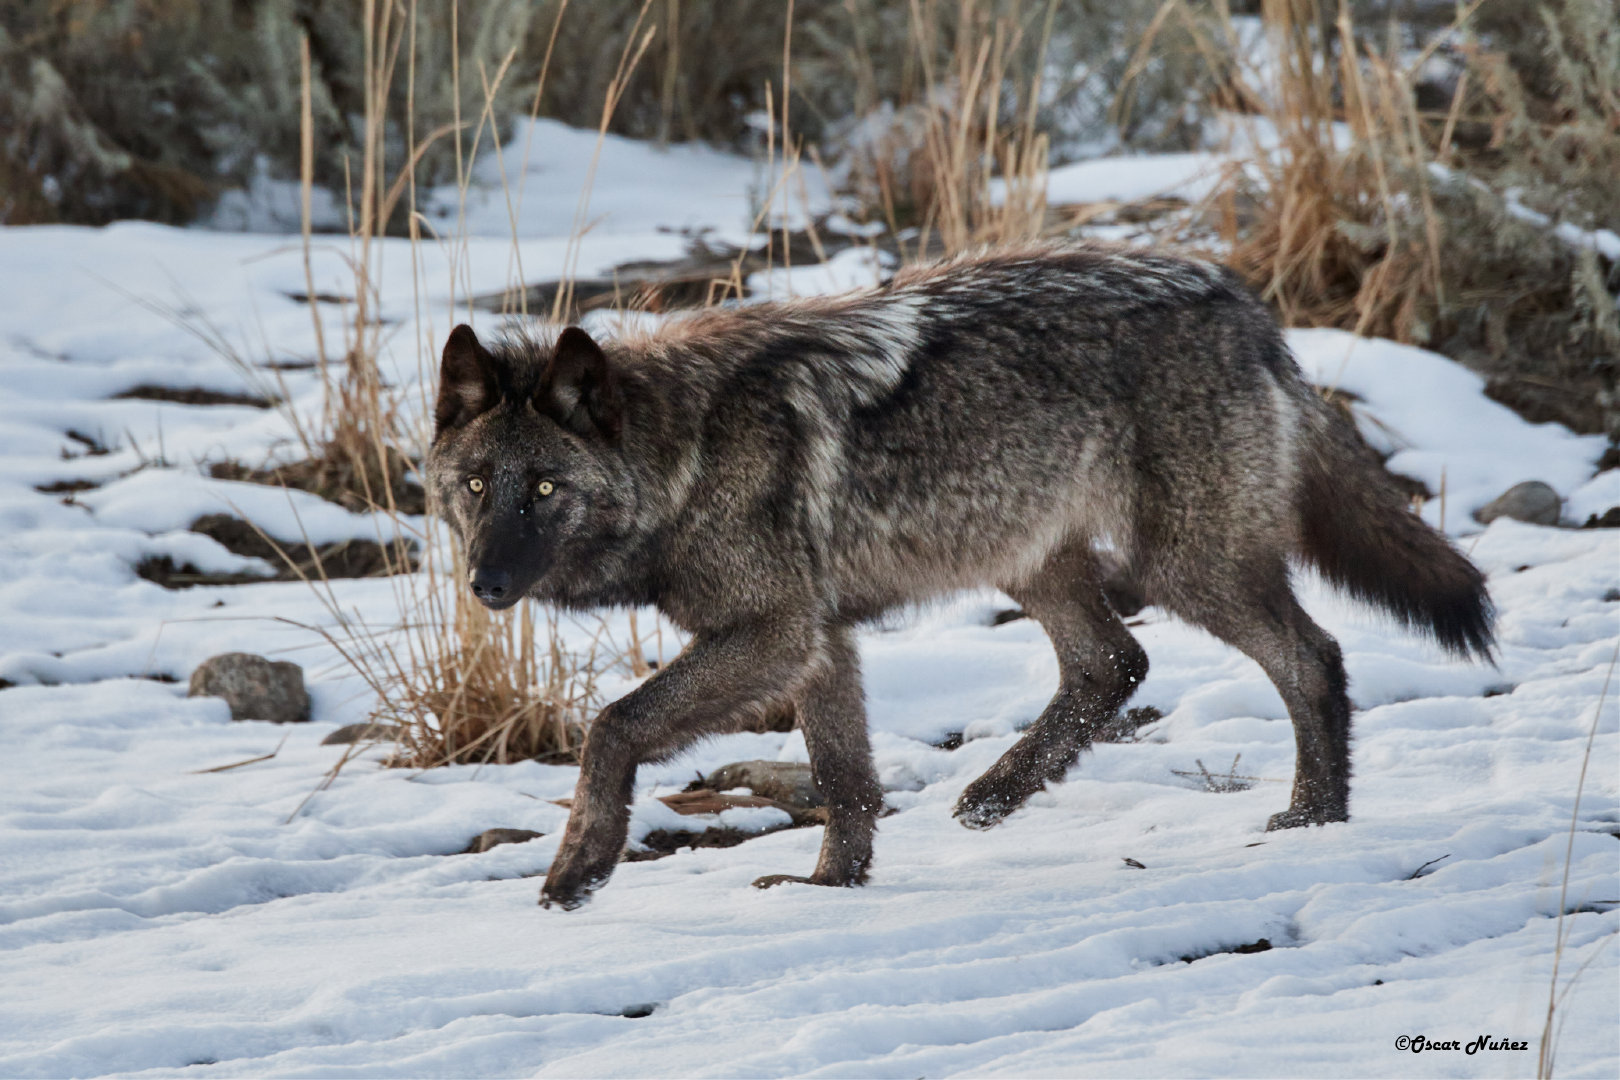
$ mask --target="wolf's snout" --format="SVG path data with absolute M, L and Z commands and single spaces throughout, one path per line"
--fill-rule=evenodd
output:
M 510 571 L 479 567 L 470 574 L 470 587 L 477 598 L 486 603 L 494 604 L 509 600 L 512 592 L 512 581 Z

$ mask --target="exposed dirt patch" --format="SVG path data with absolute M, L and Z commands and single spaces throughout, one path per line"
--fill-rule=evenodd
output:
M 138 577 L 155 583 L 166 589 L 178 590 L 203 585 L 238 585 L 277 580 L 276 576 L 269 576 L 246 573 L 215 573 L 202 571 L 190 562 L 176 563 L 170 555 L 148 556 L 136 564 L 135 571 Z
M 347 578 L 382 576 L 401 571 L 412 572 L 417 568 L 416 545 L 408 540 L 386 545 L 370 540 L 350 540 L 314 546 L 268 538 L 248 522 L 225 514 L 210 514 L 197 519 L 190 527 L 191 531 L 207 535 L 235 554 L 260 558 L 282 568 L 281 575 L 286 579 L 319 576 Z
M 139 399 L 189 405 L 206 406 L 231 405 L 268 409 L 275 403 L 270 400 L 256 395 L 222 392 L 199 387 L 178 388 L 144 384 L 114 395 L 113 399 Z
M 735 846 L 764 833 L 746 833 L 739 830 L 715 826 L 698 832 L 652 830 L 642 840 L 643 850 L 625 850 L 623 861 L 630 862 L 651 861 L 669 856 L 684 848 L 725 848 Z
M 301 291 L 291 291 L 283 294 L 290 300 L 299 304 L 305 304 L 312 300 L 318 303 L 324 303 L 340 305 L 351 305 L 355 304 L 355 298 L 332 293 L 318 292 L 312 294 Z
M 426 512 L 425 492 L 421 485 L 405 477 L 413 466 L 401 453 L 389 451 L 385 478 L 380 469 L 362 478 L 352 468 L 330 460 L 312 459 L 287 465 L 257 469 L 235 462 L 219 462 L 210 466 L 209 473 L 214 478 L 298 489 L 310 492 L 358 513 L 391 508 L 405 514 L 420 515 Z
M 1179 959 L 1185 963 L 1191 963 L 1211 956 L 1225 954 L 1251 954 L 1269 951 L 1274 947 L 1268 939 L 1262 938 L 1252 943 L 1214 949 L 1204 952 L 1183 955 Z
M 176 564 L 170 555 L 148 557 L 135 566 L 137 575 L 172 590 L 204 585 L 236 585 L 262 582 L 384 576 L 399 572 L 413 572 L 418 564 L 416 544 L 406 541 L 387 546 L 371 540 L 353 540 L 314 546 L 299 542 L 285 542 L 266 537 L 248 522 L 223 514 L 208 514 L 196 520 L 189 528 L 216 541 L 235 554 L 263 559 L 277 570 L 270 575 L 241 572 L 221 573 L 203 572 L 190 563 Z
M 543 833 L 525 829 L 496 827 L 486 830 L 471 840 L 469 844 L 460 854 L 481 854 L 501 845 L 523 843 L 543 837 Z
M 65 460 L 83 456 L 103 456 L 111 453 L 111 448 L 103 443 L 96 437 L 88 435 L 74 429 L 68 429 L 64 434 L 69 439 L 79 444 L 84 448 L 82 452 L 76 454 L 64 448 L 60 456 Z
M 734 846 L 750 839 L 787 829 L 827 824 L 826 807 L 807 808 L 789 805 L 761 796 L 724 793 L 705 788 L 693 787 L 679 793 L 658 797 L 669 807 L 684 815 L 707 815 L 738 807 L 775 807 L 787 813 L 791 819 L 788 824 L 752 832 L 716 825 L 688 830 L 655 829 L 642 839 L 642 849 L 627 849 L 621 858 L 627 862 L 650 861 L 668 856 L 683 848 L 721 848 Z M 553 803 L 571 809 L 572 799 L 556 799 Z
M 47 494 L 70 494 L 95 489 L 101 486 L 106 481 L 96 481 L 84 479 L 58 480 L 49 484 L 35 485 L 35 491 Z
M 1602 378 L 1595 374 L 1585 378 L 1575 377 L 1557 380 L 1540 375 L 1509 374 L 1489 377 L 1484 391 L 1487 397 L 1511 409 L 1530 423 L 1558 422 L 1580 434 L 1601 434 L 1607 431 L 1606 421 L 1613 408 L 1603 405 L 1604 392 L 1609 389 Z

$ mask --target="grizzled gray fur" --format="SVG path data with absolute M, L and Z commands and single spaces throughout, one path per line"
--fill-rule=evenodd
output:
M 846 886 L 866 880 L 882 797 L 870 755 L 854 626 L 896 607 L 971 587 L 1000 587 L 1045 627 L 1059 658 L 1060 685 L 1049 706 L 1002 759 L 964 791 L 954 812 L 966 826 L 990 828 L 1067 770 L 1145 676 L 1148 658 L 1104 597 L 1104 567 L 1123 567 L 1141 595 L 1249 654 L 1276 684 L 1294 724 L 1298 751 L 1292 798 L 1272 829 L 1347 819 L 1350 709 L 1338 645 L 1301 610 L 1290 588 L 1288 560 L 1298 559 L 1459 654 L 1490 657 L 1492 616 L 1481 573 L 1410 512 L 1369 452 L 1304 382 L 1268 312 L 1226 271 L 1208 264 L 1112 248 L 1046 246 L 984 254 L 902 272 L 890 284 L 844 296 L 716 310 L 675 320 L 651 334 L 598 343 L 576 327 L 550 341 L 508 340 L 488 349 L 463 325 L 445 344 L 429 476 L 438 506 L 466 546 L 474 594 L 493 609 L 530 597 L 575 608 L 654 604 L 693 636 L 681 657 L 603 711 L 590 729 L 569 824 L 542 891 L 542 902 L 573 908 L 609 877 L 624 847 L 635 770 L 774 707 L 795 706 L 830 817 L 818 862 L 810 876 L 760 879 Z

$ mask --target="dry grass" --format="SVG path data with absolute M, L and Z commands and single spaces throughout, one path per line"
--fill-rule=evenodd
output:
M 989 0 L 954 0 L 948 18 L 942 18 L 941 0 L 909 0 L 908 38 L 916 85 L 910 102 L 868 119 L 869 135 L 854 146 L 849 160 L 852 190 L 899 240 L 903 259 L 920 259 L 986 244 L 1011 243 L 1039 236 L 1047 223 L 1045 195 L 1049 142 L 1036 123 L 1056 7 L 1055 0 L 1040 4 L 999 4 Z M 879 73 L 869 69 L 860 81 L 877 83 Z M 992 197 L 999 181 L 1001 198 Z
M 397 403 L 385 389 L 378 365 L 382 332 L 374 270 L 376 239 L 401 194 L 404 173 L 389 186 L 384 165 L 387 105 L 405 29 L 404 20 L 395 23 L 395 5 L 367 0 L 364 6 L 363 126 L 357 214 L 351 197 L 348 263 L 352 277 L 352 310 L 345 312 L 340 369 L 333 373 L 311 267 L 311 211 L 314 168 L 311 70 L 308 38 L 301 39 L 301 100 L 300 167 L 302 186 L 302 240 L 307 292 L 317 348 L 316 361 L 326 389 L 319 433 L 307 467 L 296 475 L 309 490 L 352 504 L 397 511 L 408 459 L 398 446 Z M 406 168 L 414 168 L 420 147 Z
M 1197 35 L 1211 69 L 1220 73 L 1224 106 L 1250 116 L 1249 144 L 1266 146 L 1229 170 L 1213 201 L 1230 259 L 1291 325 L 1339 327 L 1438 349 L 1489 377 L 1489 392 L 1535 420 L 1559 420 L 1581 431 L 1620 433 L 1620 321 L 1614 303 L 1620 272 L 1589 247 L 1569 241 L 1515 207 L 1512 190 L 1562 191 L 1576 224 L 1599 220 L 1592 209 L 1612 200 L 1613 184 L 1592 179 L 1612 176 L 1620 119 L 1620 34 L 1569 5 L 1552 4 L 1540 14 L 1551 59 L 1531 95 L 1511 54 L 1470 33 L 1479 0 L 1459 11 L 1455 24 L 1409 60 L 1394 32 L 1381 44 L 1353 25 L 1349 5 L 1338 5 L 1335 18 L 1319 0 L 1262 0 L 1269 67 L 1247 64 L 1229 21 L 1224 36 L 1197 32 L 1198 20 L 1185 0 L 1166 0 L 1165 15 Z M 1451 61 L 1457 74 L 1439 105 L 1423 71 L 1436 57 Z
M 1597 949 L 1561 988 L 1559 984 L 1560 969 L 1567 940 L 1564 920 L 1568 907 L 1568 889 L 1575 837 L 1578 830 L 1580 805 L 1595 738 L 1616 666 L 1620 659 L 1620 643 L 1617 643 L 1603 683 L 1590 727 L 1574 797 L 1558 902 L 1558 913 L 1555 931 L 1554 960 L 1550 978 L 1546 1013 L 1538 1045 L 1537 1080 L 1551 1080 L 1556 1062 L 1557 1043 L 1565 1017 L 1560 1016 L 1560 1009 L 1586 967 L 1597 957 Z M 1606 941 L 1599 949 L 1608 947 Z
M 1274 77 L 1264 86 L 1256 73 L 1236 69 L 1230 91 L 1272 126 L 1278 142 L 1276 153 L 1259 153 L 1248 164 L 1260 178 L 1257 186 L 1248 170 L 1232 169 L 1218 198 L 1232 265 L 1254 281 L 1289 325 L 1337 326 L 1404 341 L 1428 340 L 1433 319 L 1446 298 L 1439 230 L 1430 179 L 1431 146 L 1415 107 L 1411 71 L 1360 42 L 1346 4 L 1330 24 L 1317 0 L 1262 0 L 1262 13 L 1270 38 Z
M 590 644 L 579 651 L 568 646 L 557 614 L 526 602 L 511 612 L 489 612 L 464 587 L 468 569 L 441 522 L 428 518 L 422 571 L 393 579 L 402 624 L 382 630 L 363 625 L 342 609 L 329 589 L 321 590 L 337 629 L 321 631 L 378 697 L 372 719 L 396 726 L 398 744 L 391 763 L 413 768 L 472 763 L 504 763 L 534 759 L 557 763 L 577 761 L 587 723 L 602 703 L 597 681 L 603 672 L 621 665 L 635 676 L 648 674 L 644 642 L 633 619 L 627 644 L 610 642 L 604 621 L 582 631 Z M 329 403 L 362 421 L 326 444 L 363 462 L 376 461 L 392 444 L 387 435 L 397 416 L 375 374 L 375 363 L 360 367 L 354 361 L 381 346 L 373 323 L 356 321 L 353 336 L 369 348 L 350 352 L 342 374 L 329 381 Z M 459 197 L 463 210 L 478 153 L 505 154 L 495 113 L 513 52 L 494 70 L 479 70 L 483 101 L 470 139 L 463 145 L 463 129 L 455 129 Z M 368 216 L 363 200 L 354 261 L 356 295 L 373 294 L 366 223 L 387 218 L 389 196 L 414 200 L 414 186 L 397 180 L 384 193 L 378 176 L 367 174 L 367 184 L 377 184 L 377 213 Z M 646 49 L 654 31 L 637 23 L 627 34 L 619 56 L 619 72 L 602 107 L 597 153 L 624 85 Z M 415 321 L 425 388 L 431 394 L 438 334 L 419 302 Z M 368 96 L 380 106 L 387 99 L 382 86 L 393 74 L 392 54 L 399 46 L 381 17 L 375 38 L 384 44 L 372 69 L 378 91 Z M 456 284 L 465 280 L 469 254 L 464 237 L 442 243 L 451 266 L 451 318 L 459 318 Z M 577 207 L 574 234 L 564 260 L 570 279 L 579 256 L 578 240 L 588 226 L 589 185 Z M 513 236 L 513 313 L 523 313 L 522 262 Z M 410 213 L 412 253 L 422 245 L 419 216 Z M 518 206 L 510 189 L 503 192 L 515 226 Z M 412 441 L 426 446 L 429 433 L 421 430 Z M 541 100 L 546 63 L 533 98 Z M 661 647 L 662 624 L 652 630 Z
M 466 568 L 457 554 L 447 567 L 431 559 L 421 573 L 400 579 L 395 596 L 408 617 L 403 624 L 380 631 L 352 622 L 333 600 L 327 605 L 338 621 L 338 631 L 320 631 L 375 693 L 379 702 L 370 719 L 397 726 L 398 747 L 390 763 L 414 768 L 473 763 L 504 763 L 533 759 L 557 763 L 576 762 L 588 721 L 603 702 L 596 683 L 600 672 L 621 656 L 609 654 L 600 625 L 583 654 L 565 648 L 555 612 L 540 614 L 528 603 L 509 613 L 491 613 L 475 603 L 462 586 Z

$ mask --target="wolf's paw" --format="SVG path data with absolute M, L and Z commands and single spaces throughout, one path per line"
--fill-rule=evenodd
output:
M 593 865 L 577 858 L 566 859 L 559 855 L 559 860 L 554 863 L 540 892 L 539 905 L 548 909 L 555 907 L 565 911 L 572 911 L 583 905 L 599 887 L 607 881 L 613 869 L 613 861 Z
M 979 792 L 975 790 L 976 785 L 970 785 L 958 801 L 952 814 L 965 827 L 983 831 L 995 826 L 1016 809 L 1018 804 L 1011 802 L 1002 792 Z
M 538 904 L 545 909 L 557 908 L 564 911 L 573 911 L 584 905 L 594 893 L 607 879 L 606 874 L 596 879 L 573 884 L 547 882 L 541 889 Z
M 1270 817 L 1266 828 L 1267 832 L 1348 820 L 1348 813 L 1342 809 L 1322 808 L 1308 807 L 1291 807 Z
M 573 911 L 584 905 L 589 899 L 594 890 L 586 889 L 577 889 L 570 892 L 545 886 L 541 889 L 538 902 L 539 906 L 548 910 L 555 908 L 564 911 Z

